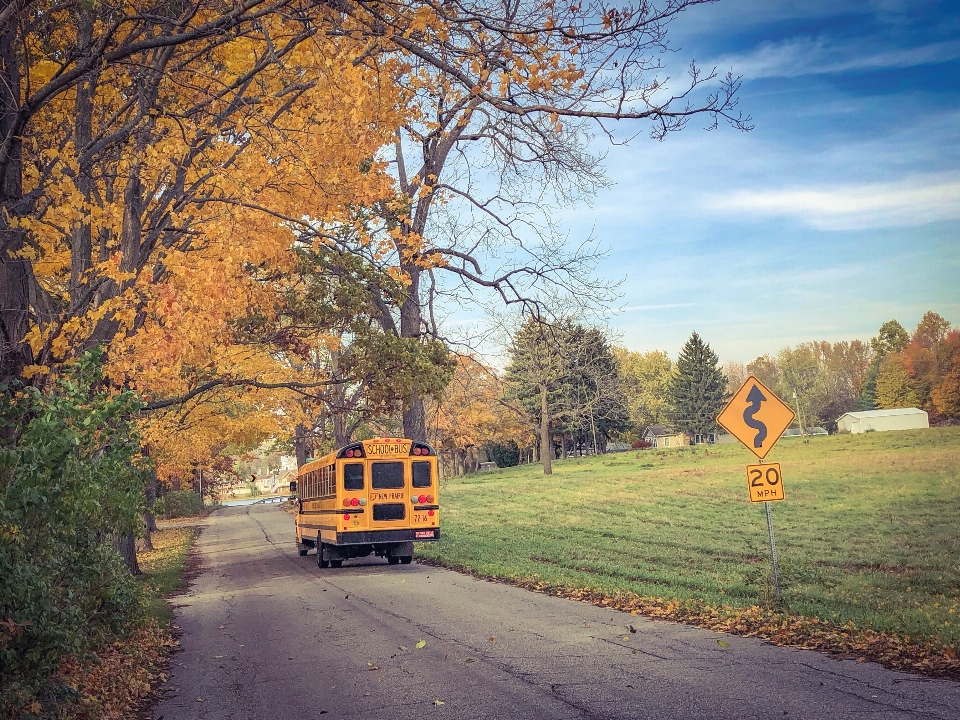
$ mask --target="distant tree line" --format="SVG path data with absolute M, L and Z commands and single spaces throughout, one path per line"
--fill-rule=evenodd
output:
M 926 312 L 911 336 L 896 319 L 884 323 L 869 343 L 858 340 L 831 343 L 823 341 L 803 343 L 780 351 L 776 356 L 764 355 L 745 365 L 729 364 L 724 367 L 729 377 L 728 392 L 734 391 L 748 374 L 754 374 L 791 405 L 797 413 L 797 424 L 807 427 L 819 425 L 834 433 L 839 416 L 850 411 L 915 407 L 927 410 L 933 424 L 953 422 L 960 417 L 960 331 L 952 330 L 949 322 L 935 312 Z
M 528 318 L 512 336 L 508 350 L 509 363 L 502 374 L 473 359 L 462 359 L 450 387 L 428 410 L 429 435 L 439 448 L 449 474 L 475 471 L 483 460 L 496 461 L 499 467 L 528 462 L 543 462 L 545 473 L 552 473 L 552 460 L 576 454 L 604 453 L 612 441 L 639 444 L 648 428 L 663 424 L 700 443 L 719 430 L 715 419 L 726 402 L 750 374 L 758 377 L 796 411 L 795 425 L 803 429 L 819 426 L 835 433 L 839 416 L 849 411 L 917 407 L 927 410 L 934 424 L 960 420 L 960 332 L 936 312 L 927 312 L 911 335 L 895 319 L 883 324 L 871 341 L 808 342 L 758 357 L 748 364 L 722 363 L 707 342 L 694 332 L 673 362 L 663 350 L 641 353 L 614 346 L 604 331 L 568 318 L 551 324 Z

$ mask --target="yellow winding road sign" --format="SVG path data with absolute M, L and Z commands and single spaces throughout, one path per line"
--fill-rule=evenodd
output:
M 755 377 L 751 374 L 717 417 L 717 422 L 762 460 L 773 447 L 785 431 L 793 422 L 795 414 L 789 407 Z

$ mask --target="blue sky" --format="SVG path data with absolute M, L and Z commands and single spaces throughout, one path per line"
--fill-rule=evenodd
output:
M 726 0 L 689 11 L 671 27 L 670 72 L 680 78 L 689 60 L 744 75 L 740 107 L 753 116 L 755 129 L 746 135 L 725 127 L 706 133 L 697 121 L 659 144 L 642 134 L 628 146 L 607 148 L 606 167 L 615 187 L 558 218 L 574 242 L 592 231 L 611 251 L 599 274 L 611 280 L 622 279 L 623 307 L 609 322 L 623 344 L 635 350 L 665 349 L 673 358 L 693 330 L 699 332 L 725 361 L 743 362 L 806 340 L 868 339 L 882 323 L 894 317 L 911 331 L 925 310 L 933 310 L 960 326 L 960 5 L 956 2 Z

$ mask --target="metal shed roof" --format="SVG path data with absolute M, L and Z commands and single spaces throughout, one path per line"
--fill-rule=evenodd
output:
M 849 412 L 840 416 L 841 418 L 848 416 L 856 418 L 870 418 L 901 415 L 928 414 L 924 411 L 917 408 L 898 408 L 894 409 Z

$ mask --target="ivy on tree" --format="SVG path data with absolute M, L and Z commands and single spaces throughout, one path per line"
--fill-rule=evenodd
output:
M 718 355 L 694 332 L 682 349 L 676 365 L 676 373 L 670 381 L 668 392 L 673 410 L 672 417 L 675 428 L 691 436 L 713 433 L 717 427 L 716 418 L 726 402 L 726 391 L 727 379 L 720 368 Z

